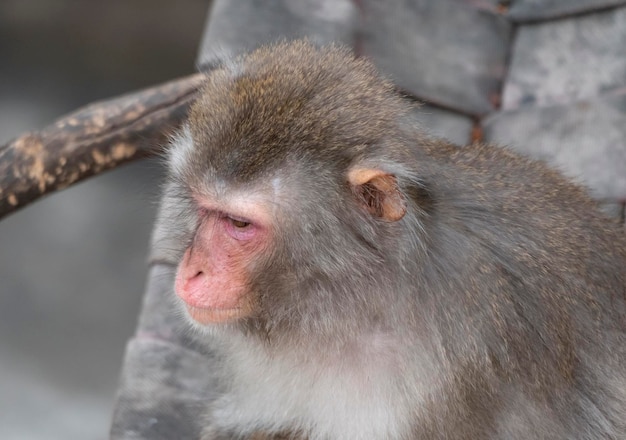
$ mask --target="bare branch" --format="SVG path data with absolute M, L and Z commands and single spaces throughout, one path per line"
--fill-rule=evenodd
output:
M 86 106 L 64 117 L 39 132 L 27 133 L 0 147 L 0 218 L 34 201 L 44 195 L 63 188 L 126 162 L 153 155 L 161 151 L 169 134 L 179 126 L 196 94 L 197 89 L 202 80 L 203 74 L 197 74 L 137 92 Z

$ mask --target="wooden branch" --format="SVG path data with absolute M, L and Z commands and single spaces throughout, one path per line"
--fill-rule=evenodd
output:
M 64 117 L 39 132 L 27 133 L 0 147 L 0 218 L 23 207 L 44 195 L 138 158 L 154 155 L 163 150 L 169 134 L 181 124 L 202 80 L 203 74 L 197 74 L 134 93 L 94 103 Z

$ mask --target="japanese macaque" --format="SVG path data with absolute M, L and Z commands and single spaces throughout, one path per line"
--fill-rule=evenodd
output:
M 205 439 L 298 439 L 317 440 L 442 439 L 626 439 L 626 243 L 623 230 L 600 213 L 585 191 L 546 166 L 497 147 L 474 145 L 460 148 L 424 135 L 409 116 L 412 107 L 370 63 L 339 47 L 317 48 L 305 41 L 262 48 L 212 69 L 187 122 L 170 147 L 165 230 L 179 246 L 174 253 L 179 262 L 174 289 L 190 322 L 221 352 L 220 397 L 208 405 Z

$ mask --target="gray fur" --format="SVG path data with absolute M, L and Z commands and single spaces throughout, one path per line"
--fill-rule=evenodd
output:
M 255 264 L 249 292 L 258 299 L 255 314 L 235 323 L 200 329 L 199 334 L 224 352 L 224 395 L 211 409 L 206 438 L 306 438 L 310 440 L 399 439 L 626 439 L 626 242 L 623 231 L 601 214 L 586 192 L 546 166 L 497 147 L 476 145 L 460 148 L 426 137 L 402 116 L 412 109 L 370 65 L 339 48 L 318 49 L 299 41 L 255 52 L 208 74 L 206 88 L 192 111 L 187 132 L 172 145 L 172 170 L 167 196 L 173 212 L 169 217 L 174 255 L 182 255 L 193 231 L 193 206 L 189 191 L 216 191 L 216 187 L 266 194 L 271 182 L 280 182 L 273 208 L 276 231 L 271 251 Z M 346 180 L 347 171 L 356 166 L 374 167 L 393 175 L 407 204 L 407 213 L 400 221 L 388 222 L 363 210 Z

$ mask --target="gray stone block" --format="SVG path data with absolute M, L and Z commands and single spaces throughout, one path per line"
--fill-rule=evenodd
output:
M 301 38 L 307 38 L 316 43 L 321 44 L 339 42 L 352 47 L 354 43 L 354 35 L 355 21 L 358 17 L 357 7 L 349 0 L 215 0 L 205 29 L 197 63 L 201 66 L 210 65 L 221 59 L 246 52 L 265 44 L 281 40 L 291 40 Z
M 493 13 L 501 14 L 507 11 L 510 4 L 511 0 L 455 0 L 469 6 L 490 11 Z
M 626 86 L 626 7 L 601 13 L 588 15 L 560 21 L 520 27 L 514 45 L 509 73 L 504 89 L 502 109 L 509 109 L 528 104 L 542 105 L 554 105 L 592 97 L 608 90 Z
M 513 0 L 510 8 L 509 15 L 513 20 L 520 21 L 528 21 L 541 20 L 594 11 L 613 6 L 626 5 L 626 0 Z
M 173 289 L 176 266 L 167 264 L 154 264 L 150 269 L 146 287 L 146 293 L 144 297 L 135 336 L 141 338 L 148 338 L 165 340 L 183 345 L 187 343 L 186 335 L 188 327 L 184 321 L 176 303 L 176 299 Z
M 175 267 L 168 264 L 155 264 L 150 270 L 142 309 L 136 334 L 127 345 L 116 402 L 110 439 L 199 439 L 202 417 L 211 400 L 215 398 L 218 386 L 210 372 L 216 369 L 217 361 L 209 348 L 191 339 L 191 332 L 174 306 L 174 295 L 172 291 Z
M 473 126 L 473 122 L 471 118 L 467 116 L 442 109 L 429 105 L 423 105 L 413 111 L 412 115 L 416 120 L 429 134 L 446 139 L 460 146 L 468 144 L 471 139 L 471 134 Z
M 497 100 L 504 72 L 511 30 L 510 23 L 502 16 L 452 0 L 390 0 L 383 2 L 376 0 L 363 0 L 363 19 L 360 34 L 359 50 L 369 57 L 403 89 L 421 99 L 466 113 L 478 115 L 492 111 Z
M 127 346 L 110 436 L 111 440 L 147 440 L 196 439 L 200 438 L 203 417 L 211 400 L 215 398 L 217 386 L 210 372 L 215 369 L 215 360 L 200 355 L 193 351 L 169 342 L 156 339 L 132 339 Z
M 593 196 L 606 202 L 615 202 L 626 199 L 626 92 L 568 106 L 557 106 L 540 108 L 532 107 L 494 114 L 485 121 L 485 136 L 488 141 L 506 145 L 522 153 L 548 162 L 560 169 L 567 175 L 588 186 Z

